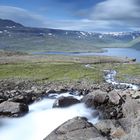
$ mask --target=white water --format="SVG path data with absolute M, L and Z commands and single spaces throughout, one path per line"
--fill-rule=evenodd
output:
M 104 77 L 106 82 L 113 85 L 120 85 L 128 87 L 130 89 L 135 90 L 139 90 L 139 86 L 135 85 L 130 83 L 131 84 L 127 83 L 122 83 L 115 80 L 115 77 L 117 73 L 115 70 L 104 70 L 105 73 L 106 71 L 106 75 Z M 91 68 L 92 69 L 93 68 L 90 64 L 86 64 L 85 67 L 87 68 Z
M 135 90 L 139 90 L 139 87 L 137 85 L 126 83 L 117 82 L 115 79 L 115 77 L 117 73 L 115 70 L 103 70 L 108 73 L 105 75 L 105 79 L 107 83 L 111 83 L 113 85 L 122 85 L 126 86 L 130 89 Z
M 74 117 L 79 116 L 85 117 L 89 119 L 90 122 L 95 123 L 97 122 L 98 118 L 93 118 L 92 114 L 93 112 L 93 110 L 86 108 L 84 104 L 81 103 L 79 104 L 74 105 L 70 107 L 64 108 L 52 108 L 53 102 L 54 104 L 55 99 L 45 99 L 41 101 L 30 105 L 29 110 L 30 110 L 28 114 L 25 116 L 21 118 L 11 119 L 2 119 L 1 121 L 3 125 L 0 128 L 0 140 L 41 140 L 44 138 L 56 128 L 63 123 L 68 120 Z M 64 94 L 67 96 L 70 94 Z M 77 97 L 80 98 L 82 97 Z

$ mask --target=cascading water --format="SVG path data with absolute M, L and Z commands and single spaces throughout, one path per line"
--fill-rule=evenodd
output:
M 140 88 L 139 86 L 132 84 L 119 82 L 115 80 L 115 77 L 117 73 L 115 70 L 104 70 L 105 75 L 104 78 L 107 83 L 114 85 L 114 86 L 123 87 L 134 90 L 139 90 Z M 91 68 L 92 69 L 93 68 L 90 64 L 86 64 L 85 67 L 87 68 Z
M 128 88 L 134 90 L 139 90 L 139 87 L 137 85 L 126 83 L 117 82 L 115 79 L 115 77 L 117 73 L 115 70 L 104 70 L 105 74 L 105 76 L 104 77 L 106 82 L 111 84 L 115 86 L 116 85 L 121 86 L 125 86 L 123 87 Z
M 93 123 L 96 123 L 98 120 L 98 118 L 93 118 L 92 114 L 94 110 L 92 110 L 88 108 L 87 109 L 83 103 L 81 103 L 65 108 L 52 108 L 53 104 L 55 100 L 54 97 L 57 98 L 61 96 L 72 96 L 79 99 L 83 97 L 81 96 L 77 96 L 71 95 L 68 93 L 64 94 L 60 94 L 62 95 L 54 94 L 56 95 L 52 94 L 49 98 L 46 98 L 41 101 L 35 103 L 29 106 L 29 112 L 26 116 L 19 118 L 13 118 L 15 119 L 7 118 L 1 119 L 0 134 L 0 140 L 41 140 L 44 138 L 51 132 L 60 125 L 66 121 L 74 117 L 79 116 L 88 118 L 89 121 Z M 53 95 L 53 99 L 52 97 Z

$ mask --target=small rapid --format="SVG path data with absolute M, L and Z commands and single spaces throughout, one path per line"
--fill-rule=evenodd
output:
M 95 123 L 98 121 L 98 118 L 93 118 L 92 113 L 94 112 L 93 108 L 92 110 L 86 107 L 83 103 L 81 103 L 64 108 L 52 108 L 53 104 L 58 97 L 63 96 L 73 96 L 74 98 L 81 99 L 82 97 L 83 96 L 78 96 L 72 95 L 68 93 L 64 93 L 66 94 L 50 94 L 49 97 L 45 98 L 44 99 L 29 106 L 29 112 L 26 116 L 19 118 L 4 118 L 0 120 L 0 140 L 41 140 L 44 138 L 56 128 L 63 123 L 68 120 L 72 118 L 77 116 L 86 117 L 90 122 Z
M 105 74 L 104 78 L 106 82 L 115 86 L 117 86 L 121 88 L 122 87 L 127 89 L 138 90 L 139 90 L 139 86 L 132 84 L 119 82 L 115 80 L 115 79 L 117 72 L 114 70 L 104 70 Z
M 133 84 L 129 83 L 125 83 L 117 81 L 115 78 L 117 74 L 118 73 L 114 70 L 104 70 L 104 78 L 107 83 L 112 84 L 116 89 L 116 86 L 119 90 L 119 88 L 122 89 L 126 89 L 139 90 L 140 88 L 138 85 Z M 86 64 L 85 67 L 88 68 L 93 69 L 93 68 L 90 64 Z

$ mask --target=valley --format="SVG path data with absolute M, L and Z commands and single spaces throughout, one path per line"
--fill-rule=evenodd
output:
M 62 30 L 54 29 L 26 27 L 20 24 L 13 21 L 7 20 L 2 20 L 1 18 L 0 23 L 1 21 L 0 28 L 0 50 L 11 51 L 17 51 L 29 53 L 29 54 L 35 52 L 48 52 L 52 51 L 63 52 L 103 52 L 102 48 L 123 48 L 128 47 L 136 49 L 139 49 L 140 36 L 140 32 L 139 31 L 131 32 L 106 32 L 101 33 L 91 32 L 78 31 Z
M 40 139 L 48 140 L 87 140 L 91 139 L 108 140 L 132 140 L 139 137 L 139 130 L 138 132 L 140 113 L 140 56 L 140 31 L 126 32 L 114 32 L 100 33 L 64 30 L 41 28 L 26 27 L 20 24 L 10 20 L 4 20 L 0 19 L 0 140 L 42 140 Z

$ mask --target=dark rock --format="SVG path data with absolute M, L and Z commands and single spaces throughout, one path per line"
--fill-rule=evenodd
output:
M 102 119 L 118 119 L 123 117 L 123 115 L 121 105 L 123 102 L 122 103 L 122 99 L 118 94 L 118 93 L 113 91 L 109 92 L 109 93 L 98 90 L 97 91 L 89 94 L 85 96 L 82 100 L 82 102 L 83 102 L 88 106 L 86 107 L 91 107 L 97 109 L 99 112 L 99 118 Z
M 66 97 L 62 96 L 57 99 L 56 100 L 53 105 L 53 107 L 66 107 L 76 104 L 81 102 L 77 99 L 74 99 L 76 98 L 69 96 L 71 97 Z
M 95 96 L 94 99 L 94 104 L 96 107 L 100 105 L 104 104 L 108 102 L 109 98 L 107 94 L 99 94 Z
M 21 95 L 23 94 L 19 95 L 9 99 L 9 101 L 18 102 L 19 103 L 30 104 L 35 100 L 33 99 L 31 94 L 25 95 Z
M 113 90 L 114 88 L 112 84 L 105 83 L 100 85 L 100 89 L 105 92 L 109 92 Z
M 57 91 L 50 89 L 46 91 L 47 96 L 48 94 L 57 93 Z
M 0 105 L 0 116 L 14 117 L 18 117 L 23 115 L 29 111 L 27 110 L 29 110 L 27 105 L 22 103 L 18 103 L 6 101 L 4 103 L 3 101 Z
M 132 62 L 136 62 L 136 58 L 134 58 L 133 57 Z
M 103 138 L 99 132 L 91 123 L 87 122 L 87 119 L 79 117 L 75 117 L 77 118 L 74 118 L 70 120 L 69 120 L 57 128 L 44 139 L 45 140 L 94 140 L 95 137 L 95 140 L 103 140 L 103 139 L 105 140 L 105 138 Z
M 68 89 L 64 88 L 60 88 L 59 93 L 64 93 L 68 92 Z
M 7 101 L 4 99 L 0 99 L 0 103 L 5 102 L 3 101 Z

